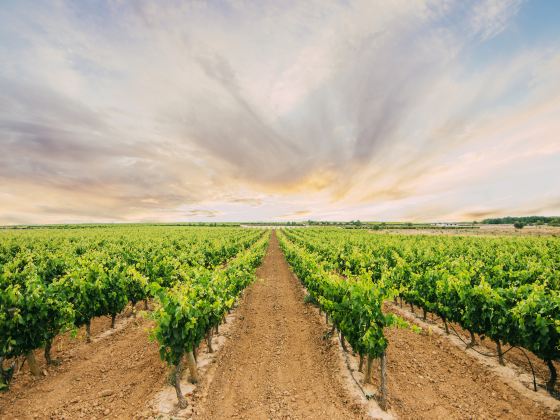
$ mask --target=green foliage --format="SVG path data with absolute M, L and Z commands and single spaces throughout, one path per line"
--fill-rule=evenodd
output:
M 123 278 L 122 280 L 126 295 L 133 306 L 138 302 L 142 300 L 147 298 L 148 294 L 147 285 L 148 285 L 148 281 L 146 277 L 138 271 L 136 267 L 127 266 L 123 274 Z
M 47 284 L 39 277 L 36 267 L 32 262 L 27 262 L 24 266 L 17 258 L 12 263 L 4 266 L 0 278 L 0 357 L 4 359 L 21 355 L 40 347 L 46 342 L 71 325 L 74 313 L 72 306 L 66 301 L 58 298 L 57 289 L 51 284 Z
M 160 305 L 153 313 L 153 317 L 156 321 L 156 326 L 152 334 L 160 345 L 159 349 L 161 358 L 169 364 L 177 365 L 185 352 L 192 351 L 204 336 L 206 324 L 202 321 L 203 315 L 208 303 L 199 299 L 199 291 L 190 284 L 177 284 L 173 289 L 165 289 L 156 284 L 154 292 L 159 301 Z
M 122 261 L 114 262 L 109 260 L 110 264 L 104 266 L 105 272 L 104 280 L 102 286 L 103 302 L 104 300 L 103 313 L 114 316 L 122 311 L 128 303 L 130 299 L 127 293 L 129 282 L 127 281 L 128 271 L 128 267 Z
M 250 280 L 259 254 L 262 258 L 266 241 L 261 230 L 226 227 L 194 228 L 159 226 L 147 227 L 133 225 L 126 227 L 102 227 L 71 229 L 38 229 L 5 231 L 0 240 L 0 359 L 4 360 L 22 355 L 43 345 L 65 330 L 87 324 L 93 317 L 119 314 L 129 302 L 135 303 L 156 291 L 149 283 L 159 286 L 158 297 L 171 308 L 175 304 L 176 316 L 169 325 L 164 323 L 158 326 L 163 336 L 178 334 L 177 326 L 185 320 L 204 319 L 206 323 L 196 323 L 199 328 L 215 325 L 232 305 L 236 296 Z M 223 265 L 233 257 L 243 255 L 260 237 L 261 241 L 248 256 L 238 258 L 244 263 Z M 192 312 L 197 307 L 183 297 L 195 292 L 204 315 Z M 183 337 L 191 344 L 199 340 L 200 333 L 192 333 L 183 328 Z M 170 292 L 164 300 L 162 290 Z M 174 359 L 171 352 L 167 359 Z
M 367 276 L 345 279 L 338 275 L 331 273 L 328 264 L 320 264 L 313 255 L 289 241 L 284 234 L 280 234 L 280 244 L 294 272 L 307 288 L 311 300 L 317 303 L 328 314 L 355 351 L 363 355 L 368 355 L 374 357 L 380 357 L 387 345 L 387 341 L 383 333 L 383 329 L 398 322 L 395 316 L 387 316 L 382 311 L 382 306 L 385 299 L 391 297 L 393 291 L 381 283 L 376 286 L 372 285 Z
M 79 259 L 76 267 L 71 271 L 58 280 L 53 283 L 53 287 L 59 291 L 60 298 L 68 302 L 70 302 L 75 312 L 74 322 L 75 326 L 79 327 L 88 323 L 94 317 L 108 314 L 106 310 L 107 306 L 104 293 L 107 288 L 107 275 L 104 266 L 94 258 L 90 257 L 83 257 Z
M 556 290 L 548 292 L 545 285 L 535 285 L 524 299 L 518 302 L 512 311 L 514 319 L 519 327 L 520 344 L 529 349 L 538 356 L 545 360 L 560 360 L 560 292 Z
M 560 219 L 560 217 L 534 216 L 516 217 L 507 216 L 509 217 L 483 219 L 482 224 L 511 224 L 520 223 L 525 225 L 530 224 L 530 225 L 539 224 L 550 224 L 555 225 Z
M 560 310 L 559 295 L 560 241 L 556 238 L 488 237 L 376 235 L 330 229 L 287 230 L 284 234 L 291 241 L 314 255 L 324 266 L 349 278 L 353 276 L 367 276 L 373 289 L 385 284 L 406 300 L 449 321 L 459 323 L 463 328 L 512 345 L 525 347 L 545 360 L 558 360 L 560 345 Z
M 151 314 L 157 325 L 152 333 L 152 337 L 158 341 L 161 359 L 172 365 L 177 365 L 185 353 L 192 351 L 205 336 L 207 331 L 219 324 L 227 313 L 232 307 L 238 295 L 253 280 L 255 270 L 264 255 L 269 236 L 268 232 L 249 249 L 244 250 L 242 245 L 238 245 L 238 253 L 234 259 L 228 262 L 227 266 L 211 270 L 204 267 L 191 268 L 179 275 L 183 279 L 170 288 L 164 287 L 157 283 L 153 283 L 149 286 L 159 305 Z

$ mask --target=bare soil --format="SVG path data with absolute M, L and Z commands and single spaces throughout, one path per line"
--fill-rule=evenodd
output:
M 526 388 L 534 389 L 531 366 L 534 370 L 538 389 L 543 389 L 550 376 L 549 370 L 544 361 L 527 349 L 516 348 L 510 349 L 509 345 L 502 344 L 503 357 L 506 366 L 512 365 L 516 368 L 524 371 L 526 375 L 530 376 L 530 382 L 525 383 Z M 497 359 L 496 343 L 493 341 L 475 334 L 476 344 L 474 348 L 488 357 Z M 454 323 L 448 323 L 451 335 L 459 335 L 461 342 L 470 343 L 470 334 L 459 325 Z M 433 314 L 427 313 L 426 323 L 438 326 L 442 330 L 444 327 L 443 322 L 440 318 Z M 420 318 L 422 315 L 422 311 L 419 307 L 414 307 L 414 311 L 410 312 L 410 307 L 407 303 L 402 309 Z M 557 371 L 560 372 L 560 362 L 552 361 Z M 560 383 L 557 383 L 556 392 L 560 395 Z
M 546 404 L 539 401 L 542 397 L 529 398 L 529 390 L 518 386 L 512 381 L 518 381 L 515 377 L 505 379 L 492 369 L 492 363 L 481 363 L 480 359 L 468 353 L 462 348 L 453 343 L 448 336 L 433 333 L 431 329 L 423 328 L 422 333 L 416 333 L 409 329 L 398 329 L 392 328 L 387 330 L 388 345 L 388 359 L 389 400 L 391 408 L 400 418 L 421 419 L 498 419 L 559 419 L 560 415 L 557 404 Z
M 197 419 L 227 419 L 232 418 L 255 419 L 354 419 L 367 418 L 361 405 L 353 400 L 342 383 L 338 349 L 331 340 L 324 338 L 328 327 L 321 323 L 314 309 L 304 303 L 304 295 L 301 286 L 293 276 L 273 234 L 267 254 L 257 273 L 259 280 L 248 289 L 238 314 L 239 321 L 231 333 L 233 339 L 228 341 L 218 355 L 216 370 L 213 381 L 195 397 L 200 400 L 196 405 Z
M 0 395 L 0 419 L 26 419 L 37 418 L 62 419 L 131 418 L 163 385 L 166 370 L 159 358 L 157 344 L 148 341 L 148 332 L 151 322 L 140 317 L 135 320 L 122 317 L 114 332 L 110 330 L 110 318 L 96 318 L 92 324 L 93 342 L 88 344 L 82 339 L 71 338 L 68 334 L 58 337 L 53 346 L 53 356 L 59 358 L 62 362 L 60 366 L 46 366 L 41 352 L 37 352 L 36 356 L 43 374 L 41 378 L 35 379 L 29 374 L 26 363 L 23 370 L 14 378 L 9 391 Z M 79 337 L 84 333 L 80 330 Z
M 478 227 L 470 229 L 469 228 L 461 229 L 446 228 L 438 229 L 424 229 L 420 228 L 416 229 L 393 229 L 371 230 L 370 233 L 381 234 L 427 235 L 438 235 L 461 236 L 547 236 L 560 237 L 560 227 L 550 226 L 527 226 L 521 229 L 517 229 L 512 225 L 478 225 Z

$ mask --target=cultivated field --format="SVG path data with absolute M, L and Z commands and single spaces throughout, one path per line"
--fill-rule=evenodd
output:
M 539 226 L 526 226 L 521 229 L 517 229 L 512 225 L 502 225 L 480 224 L 471 229 L 452 229 L 448 228 L 436 229 L 424 229 L 420 228 L 412 229 L 392 229 L 373 231 L 376 233 L 384 233 L 389 234 L 400 233 L 410 235 L 418 234 L 425 235 L 442 235 L 465 236 L 545 236 L 560 237 L 560 227 L 543 225 Z
M 397 234 L 335 228 L 278 229 L 247 229 L 236 227 L 135 226 L 100 227 L 74 229 L 7 231 L 0 232 L 0 353 L 2 368 L 0 418 L 149 418 L 248 419 L 401 418 L 410 419 L 489 418 L 554 419 L 560 417 L 556 372 L 560 366 L 560 239 L 552 235 L 496 229 L 483 234 L 423 235 L 409 231 Z

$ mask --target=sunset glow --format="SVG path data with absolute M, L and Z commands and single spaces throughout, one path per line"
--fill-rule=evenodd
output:
M 94 222 L 292 220 L 473 220 L 494 216 L 560 213 L 560 3 L 546 0 L 415 1 L 277 1 L 54 2 L 4 1 L 0 11 L 0 224 Z

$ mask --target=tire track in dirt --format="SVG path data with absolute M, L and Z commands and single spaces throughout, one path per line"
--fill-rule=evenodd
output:
M 331 341 L 322 339 L 327 330 L 310 307 L 304 303 L 302 288 L 290 271 L 274 232 L 264 262 L 257 272 L 258 280 L 247 291 L 242 305 L 238 308 L 239 320 L 218 358 L 214 380 L 199 394 L 196 419 L 226 419 L 230 418 L 253 419 L 355 419 L 366 418 L 359 403 L 354 402 L 342 385 L 338 350 Z

